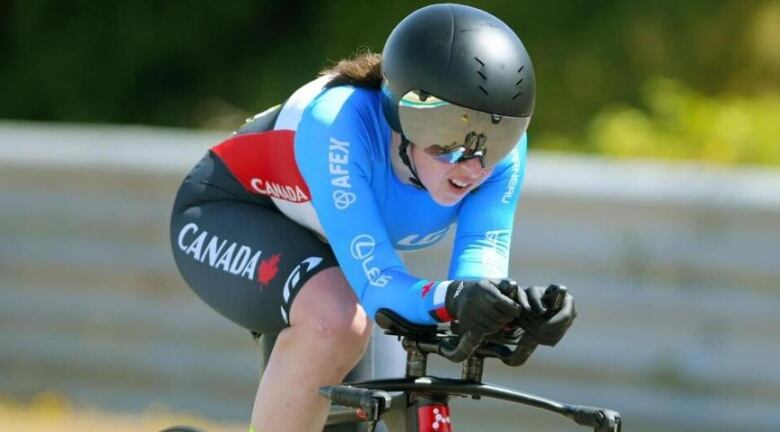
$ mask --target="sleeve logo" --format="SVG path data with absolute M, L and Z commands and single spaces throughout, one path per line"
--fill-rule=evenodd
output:
M 334 205 L 338 210 L 345 210 L 356 201 L 356 195 L 351 190 L 350 174 L 348 169 L 349 157 L 349 147 L 350 143 L 347 141 L 341 141 L 331 137 L 329 141 L 328 154 L 328 171 L 331 176 L 330 184 L 336 188 L 332 194 Z
M 370 284 L 375 286 L 382 287 L 386 286 L 391 281 L 392 277 L 388 275 L 383 275 L 379 268 L 371 264 L 374 259 L 374 252 L 376 245 L 375 239 L 369 235 L 365 234 L 360 234 L 353 239 L 350 245 L 350 251 L 353 258 L 361 262 L 364 273 Z

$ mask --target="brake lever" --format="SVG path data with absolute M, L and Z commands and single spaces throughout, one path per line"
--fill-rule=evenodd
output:
M 565 415 L 581 426 L 586 426 L 593 427 L 595 432 L 622 432 L 622 417 L 618 412 L 606 409 L 584 406 L 570 406 L 568 411 Z
M 619 413 L 611 410 L 602 409 L 597 415 L 597 420 L 599 423 L 599 427 L 593 429 L 596 432 L 622 432 L 622 418 Z
M 392 398 L 389 393 L 379 390 L 366 389 L 347 385 L 335 385 L 331 386 L 324 386 L 319 388 L 319 393 L 329 399 L 335 404 L 358 409 L 357 413 L 362 420 L 368 422 L 368 429 L 370 432 L 374 430 L 381 417 L 391 406 Z

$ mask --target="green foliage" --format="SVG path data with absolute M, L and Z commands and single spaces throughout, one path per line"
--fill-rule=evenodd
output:
M 606 109 L 595 116 L 590 125 L 588 137 L 589 147 L 610 155 L 638 157 L 660 157 L 672 159 L 700 159 L 725 163 L 751 163 L 780 165 L 780 97 L 769 95 L 750 97 L 738 96 L 708 97 L 694 91 L 679 82 L 666 79 L 657 79 L 649 82 L 643 89 L 645 109 L 626 106 Z
M 533 141 L 536 147 L 569 151 L 594 152 L 620 157 L 645 157 L 672 159 L 699 159 L 725 164 L 753 164 L 780 165 L 780 95 L 771 93 L 755 96 L 728 95 L 719 97 L 710 97 L 694 90 L 678 81 L 657 77 L 642 87 L 642 99 L 638 107 L 624 104 L 607 107 L 595 114 L 589 123 L 583 138 L 579 139 L 557 133 L 542 133 Z
M 377 2 L 289 0 L 285 1 L 237 0 L 226 2 L 171 0 L 107 1 L 7 0 L 0 3 L 0 118 L 88 122 L 136 123 L 233 129 L 247 116 L 278 103 L 323 68 L 365 47 L 378 52 L 395 24 L 412 10 L 431 2 L 416 0 Z M 629 154 L 602 140 L 620 133 L 601 131 L 609 124 L 645 126 L 654 130 L 667 108 L 654 107 L 656 103 L 677 103 L 646 99 L 645 83 L 660 75 L 689 86 L 691 98 L 706 106 L 707 95 L 730 94 L 717 100 L 750 117 L 749 128 L 775 106 L 764 94 L 780 94 L 780 0 L 705 0 L 641 2 L 622 0 L 608 2 L 463 0 L 497 15 L 518 32 L 533 58 L 537 77 L 537 105 L 531 128 L 536 146 Z M 775 160 L 771 150 L 747 150 L 756 144 L 734 144 L 760 132 L 740 132 L 742 138 L 710 139 L 705 147 L 719 148 L 728 143 L 727 149 L 702 151 L 698 155 L 718 154 L 717 158 L 730 161 Z M 675 138 L 663 154 L 673 157 L 697 153 L 681 149 L 695 145 L 687 139 Z M 694 126 L 673 126 L 666 120 L 665 137 Z M 647 149 L 647 142 L 630 144 Z

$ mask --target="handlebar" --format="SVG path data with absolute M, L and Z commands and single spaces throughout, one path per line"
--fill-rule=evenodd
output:
M 443 341 L 436 352 L 451 361 L 456 362 L 461 362 L 476 352 L 486 357 L 496 357 L 509 366 L 518 366 L 524 364 L 534 351 L 538 344 L 528 332 L 522 333 L 515 349 L 511 351 L 502 345 L 489 346 L 480 351 L 479 349 L 485 339 L 485 335 L 481 335 L 468 331 L 461 336 L 456 345 L 449 341 Z M 545 291 L 542 300 L 547 308 L 546 317 L 551 317 L 561 309 L 567 290 L 566 286 L 551 284 Z
M 449 328 L 426 325 L 420 325 L 409 322 L 394 312 L 387 309 L 381 309 L 376 316 L 376 323 L 390 334 L 404 337 L 405 346 L 414 348 L 423 353 L 434 353 L 442 356 L 453 362 L 462 362 L 471 356 L 476 355 L 485 358 L 497 358 L 509 366 L 518 366 L 524 364 L 538 345 L 531 334 L 524 331 L 517 325 L 507 331 L 491 335 L 477 334 L 467 331 L 458 335 L 457 323 L 453 323 Z M 542 298 L 548 310 L 545 316 L 552 316 L 561 309 L 567 290 L 566 286 L 551 284 L 546 290 Z M 514 346 L 513 350 L 507 345 Z
M 440 344 L 438 351 L 439 354 L 453 362 L 460 363 L 470 356 L 479 348 L 483 341 L 485 336 L 476 334 L 470 331 L 468 331 L 460 337 L 457 345 L 453 345 L 450 341 L 445 341 Z
M 365 413 L 365 407 L 370 405 L 373 398 L 375 405 L 384 406 L 389 403 L 387 392 L 395 392 L 433 394 L 452 394 L 465 396 L 494 398 L 542 409 L 565 416 L 579 425 L 592 428 L 596 432 L 622 432 L 622 417 L 618 412 L 602 408 L 580 405 L 572 405 L 543 398 L 538 396 L 488 384 L 432 377 L 422 380 L 412 378 L 379 380 L 323 387 L 319 391 L 334 402 L 342 406 L 358 408 Z M 371 419 L 378 420 L 378 417 L 369 417 L 364 414 L 361 419 L 366 420 Z M 406 406 L 402 402 L 400 406 Z
M 390 310 L 382 309 L 376 313 L 376 323 L 389 334 L 398 336 L 408 353 L 406 378 L 399 380 L 380 380 L 351 384 L 368 389 L 391 391 L 434 393 L 469 395 L 475 398 L 486 396 L 521 403 L 561 414 L 580 425 L 591 427 L 597 432 L 621 432 L 622 420 L 619 413 L 601 408 L 565 404 L 514 391 L 481 383 L 483 358 L 497 358 L 507 365 L 514 366 L 523 365 L 538 345 L 529 332 L 523 330 L 517 322 L 513 323 L 504 331 L 488 335 L 475 334 L 469 331 L 459 333 L 457 321 L 447 326 L 419 325 L 410 322 Z M 441 379 L 425 375 L 425 354 L 438 354 L 454 362 L 465 362 L 461 380 Z M 567 287 L 553 284 L 548 286 L 541 299 L 547 310 L 543 318 L 550 318 L 561 310 L 567 293 Z M 409 370 L 410 361 L 420 362 L 422 357 L 422 368 Z M 370 393 L 362 393 L 364 406 Z
M 518 366 L 524 364 L 533 353 L 538 344 L 529 333 L 525 332 L 521 337 L 513 353 L 507 357 L 499 357 L 502 362 L 510 366 Z M 551 317 L 561 310 L 567 291 L 567 287 L 560 285 L 550 284 L 543 295 L 542 300 L 548 310 L 545 315 L 545 319 Z

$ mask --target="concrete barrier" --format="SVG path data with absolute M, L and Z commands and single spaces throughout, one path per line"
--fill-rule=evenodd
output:
M 491 364 L 485 379 L 568 401 L 608 406 L 624 413 L 632 430 L 780 430 L 780 374 L 774 360 L 780 355 L 780 172 L 770 170 L 713 168 L 705 165 L 628 162 L 531 151 L 513 238 L 511 275 L 523 284 L 564 282 L 576 296 L 579 316 L 569 335 L 554 349 L 541 349 L 526 367 L 513 369 Z M 184 174 L 208 147 L 229 134 L 153 128 L 0 122 L 0 392 L 25 397 L 47 388 L 58 390 L 80 402 L 120 409 L 140 409 L 155 401 L 221 418 L 248 419 L 257 378 L 256 354 L 248 335 L 203 305 L 184 285 L 176 273 L 167 243 L 167 225 L 172 197 Z M 513 426 L 536 430 L 576 430 L 565 421 L 528 410 L 510 411 L 501 402 L 459 401 L 453 404 L 460 429 L 503 430 Z M 447 241 L 429 251 L 408 255 L 413 273 L 441 278 L 446 272 Z M 437 374 L 458 374 L 457 367 L 434 360 Z M 487 416 L 496 416 L 493 428 L 484 425 Z

